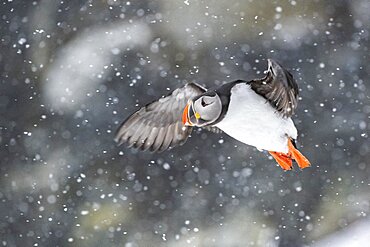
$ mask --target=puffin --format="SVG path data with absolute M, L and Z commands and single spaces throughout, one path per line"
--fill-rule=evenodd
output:
M 116 132 L 115 140 L 119 145 L 126 143 L 131 147 L 144 151 L 159 152 L 184 144 L 191 134 L 194 127 L 202 128 L 217 133 L 223 132 L 242 143 L 255 147 L 259 150 L 266 150 L 273 157 L 283 170 L 292 170 L 293 159 L 301 169 L 311 166 L 309 161 L 297 148 L 296 143 L 298 132 L 291 118 L 297 106 L 299 89 L 297 84 L 291 73 L 276 61 L 272 59 L 267 59 L 268 63 L 267 72 L 263 78 L 250 80 L 235 80 L 214 88 L 207 89 L 196 83 L 192 82 L 174 90 L 172 93 L 142 107 L 124 120 Z

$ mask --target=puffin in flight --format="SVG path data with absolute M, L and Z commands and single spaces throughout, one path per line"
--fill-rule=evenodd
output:
M 276 61 L 268 58 L 268 72 L 264 78 L 249 81 L 239 80 L 233 81 L 212 89 L 207 89 L 195 83 L 189 83 L 182 87 L 175 90 L 169 95 L 151 103 L 141 108 L 126 119 L 117 130 L 115 141 L 120 144 L 127 143 L 129 147 L 133 147 L 142 150 L 149 150 L 153 152 L 160 152 L 184 143 L 191 133 L 194 126 L 218 132 L 222 131 L 241 142 L 255 147 L 260 150 L 267 150 L 284 170 L 292 170 L 292 160 L 295 160 L 301 169 L 311 166 L 309 160 L 296 149 L 295 142 L 297 135 L 297 130 L 291 118 L 297 106 L 298 86 L 292 75 Z

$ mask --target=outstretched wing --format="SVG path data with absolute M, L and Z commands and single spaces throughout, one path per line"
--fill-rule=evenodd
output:
M 258 80 L 253 80 L 249 82 L 249 83 L 254 91 L 268 100 L 274 108 L 276 108 L 283 116 L 288 117 L 293 115 L 298 103 L 297 99 L 298 95 L 298 86 L 292 75 L 284 68 L 278 63 L 272 59 L 268 59 L 268 72 L 266 77 L 262 79 Z
M 204 93 L 206 89 L 194 83 L 187 83 L 184 87 L 176 89 L 169 95 L 151 103 L 141 108 L 126 119 L 119 128 L 116 134 L 115 141 L 120 144 L 124 143 L 128 143 L 129 147 L 139 148 L 142 150 L 149 150 L 153 152 L 159 151 L 160 152 L 172 147 L 183 144 L 186 141 L 192 130 L 192 127 L 188 126 L 183 126 L 181 119 L 183 111 L 189 99 Z

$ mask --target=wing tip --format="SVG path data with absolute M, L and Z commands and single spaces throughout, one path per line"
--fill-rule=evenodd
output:
M 123 141 L 122 143 L 119 137 L 115 137 L 113 140 L 116 144 L 116 146 L 119 146 L 123 144 Z
M 121 131 L 121 126 L 116 132 L 114 137 L 113 140 L 117 145 L 118 146 L 122 145 L 123 144 L 122 139 L 122 134 L 120 133 Z
M 282 81 L 284 85 L 289 87 L 289 88 L 293 89 L 295 96 L 297 96 L 299 92 L 298 85 L 292 74 L 278 62 L 276 60 L 269 58 L 267 59 L 268 63 L 268 71 L 271 72 L 272 77 L 277 79 L 282 80 Z

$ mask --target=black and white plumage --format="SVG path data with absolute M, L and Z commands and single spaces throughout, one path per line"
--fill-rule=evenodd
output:
M 249 81 L 239 80 L 227 83 L 217 88 L 207 90 L 194 83 L 190 83 L 181 88 L 176 89 L 173 93 L 140 109 L 125 120 L 117 131 L 116 140 L 119 144 L 128 143 L 129 147 L 135 147 L 140 149 L 160 152 L 185 142 L 192 131 L 192 126 L 202 127 L 207 129 L 216 130 L 220 129 L 232 137 L 246 144 L 254 146 L 262 150 L 268 150 L 284 169 L 290 169 L 292 158 L 296 159 L 301 168 L 307 167 L 309 163 L 307 159 L 296 150 L 291 141 L 297 139 L 297 131 L 291 118 L 297 106 L 298 86 L 290 73 L 274 60 L 268 59 L 268 72 L 264 78 Z

